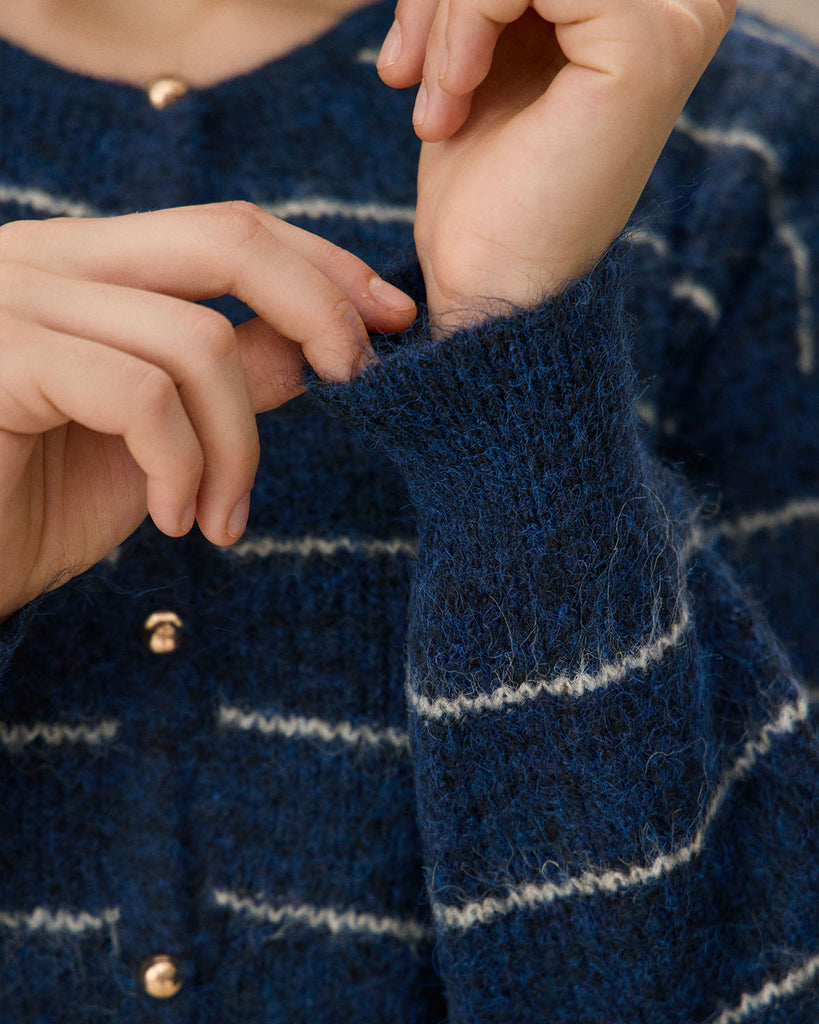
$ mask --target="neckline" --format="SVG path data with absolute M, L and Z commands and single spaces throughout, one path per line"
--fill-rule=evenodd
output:
M 311 58 L 318 61 L 323 54 L 344 52 L 345 40 L 349 47 L 349 60 L 355 62 L 367 42 L 369 29 L 375 30 L 388 10 L 392 11 L 392 0 L 377 0 L 351 12 L 318 36 L 250 69 L 207 86 L 190 86 L 182 97 L 168 109 L 178 106 L 193 98 L 217 97 L 235 90 L 242 91 L 289 64 Z M 27 93 L 37 82 L 54 95 L 64 96 L 97 93 L 102 90 L 122 101 L 143 103 L 150 108 L 147 89 L 130 83 L 83 73 L 54 62 L 0 37 L 0 65 L 14 73 L 14 69 L 20 68 L 18 81 L 24 81 Z

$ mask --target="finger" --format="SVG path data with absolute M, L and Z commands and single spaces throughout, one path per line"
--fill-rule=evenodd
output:
M 446 61 L 446 32 L 449 9 L 448 0 L 444 0 L 438 9 L 428 40 L 422 83 L 419 88 L 413 113 L 413 125 L 418 136 L 425 142 L 442 141 L 456 132 L 468 118 L 472 100 L 472 92 L 461 95 L 453 95 L 443 90 L 439 78 L 441 67 Z
M 650 95 L 654 93 L 662 99 L 670 87 L 675 92 L 682 83 L 691 88 L 710 60 L 730 25 L 734 0 L 679 0 L 672 4 L 647 3 L 636 5 L 626 0 L 604 4 L 597 0 L 534 0 L 532 5 L 541 17 L 555 25 L 559 43 L 569 62 L 608 74 L 622 83 L 632 82 Z
M 506 26 L 521 17 L 530 4 L 525 0 L 494 0 L 490 2 L 477 3 L 473 0 L 448 0 L 448 6 L 444 45 L 437 61 L 438 81 L 444 91 L 453 95 L 460 96 L 470 93 L 478 87 L 490 71 L 494 49 L 500 34 Z
M 0 429 L 14 433 L 40 434 L 73 420 L 98 433 L 121 436 L 147 479 L 147 508 L 159 529 L 174 537 L 188 531 L 193 523 L 204 458 L 197 438 L 171 377 L 158 367 L 110 347 L 7 317 L 4 326 L 4 337 L 25 339 L 4 352 L 4 386 L 0 393 Z
M 377 62 L 377 69 L 382 80 L 391 87 L 403 88 L 419 82 L 423 71 L 428 37 L 440 0 L 399 0 L 395 13 L 395 20 L 386 37 Z
M 389 333 L 404 330 L 414 321 L 417 312 L 414 301 L 405 293 L 376 274 L 364 261 L 320 236 L 275 217 L 260 209 L 258 216 L 268 229 L 333 282 L 355 305 L 367 329 L 372 332 Z
M 254 318 L 236 328 L 236 337 L 253 410 L 258 414 L 278 407 L 305 391 L 304 376 L 304 364 L 300 347 L 295 343 L 283 337 L 260 318 Z
M 203 451 L 205 464 L 197 502 L 197 519 L 204 534 L 216 544 L 232 543 L 238 537 L 236 521 L 231 522 L 235 509 L 252 488 L 259 457 L 258 434 L 235 332 L 227 319 L 211 309 L 171 297 L 120 286 L 65 277 L 34 268 L 5 266 L 2 275 L 8 308 L 51 329 L 111 346 L 161 368 L 173 379 Z
M 231 292 L 252 307 L 272 326 L 301 345 L 308 360 L 323 378 L 347 380 L 370 354 L 366 327 L 351 298 L 270 229 L 271 217 L 260 217 L 258 208 L 246 203 L 227 203 L 204 207 L 189 207 L 110 219 L 68 220 L 11 225 L 12 233 L 3 232 L 0 255 L 69 276 L 81 276 L 196 300 Z M 356 263 L 352 276 L 361 275 L 366 265 Z M 339 250 L 338 262 L 356 258 Z M 367 291 L 371 271 L 359 291 Z

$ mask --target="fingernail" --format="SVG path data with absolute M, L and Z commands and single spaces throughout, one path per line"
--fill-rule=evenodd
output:
M 384 42 L 376 64 L 378 69 L 386 68 L 396 63 L 400 55 L 402 47 L 402 38 L 400 24 L 395 20 L 387 35 Z
M 422 81 L 419 88 L 412 117 L 412 123 L 419 126 L 423 121 L 426 114 L 427 104 L 427 90 L 424 82 Z
M 414 308 L 414 301 L 401 290 L 377 276 L 373 276 L 369 283 L 369 294 L 380 304 L 391 310 L 403 312 Z
M 226 532 L 231 538 L 238 539 L 244 531 L 247 524 L 250 504 L 250 493 L 248 492 L 237 504 L 230 515 L 226 527 Z

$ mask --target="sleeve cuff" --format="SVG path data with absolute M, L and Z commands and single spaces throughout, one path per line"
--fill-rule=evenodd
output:
M 637 456 L 633 412 L 634 381 L 620 287 L 618 253 L 612 252 L 587 276 L 531 310 L 516 310 L 446 336 L 431 340 L 426 315 L 405 334 L 373 340 L 381 362 L 348 384 L 311 383 L 314 396 L 327 410 L 349 422 L 366 442 L 383 448 L 402 471 L 416 502 L 445 501 L 447 495 L 468 493 L 476 502 L 514 496 L 518 504 L 548 477 L 555 482 L 588 469 L 598 482 L 606 460 L 613 474 L 633 477 L 634 466 L 623 465 Z

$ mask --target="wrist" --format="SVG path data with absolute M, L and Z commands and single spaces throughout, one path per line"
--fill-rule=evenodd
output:
M 561 293 L 571 282 L 588 274 L 599 259 L 578 256 L 573 260 L 553 261 L 511 258 L 508 252 L 500 254 L 496 262 L 478 267 L 470 266 L 468 259 L 458 260 L 456 269 L 442 271 L 431 259 L 419 253 L 419 259 L 424 279 L 428 312 L 435 335 L 447 334 L 465 327 L 473 327 L 491 318 L 508 315 L 512 312 L 529 310 Z

